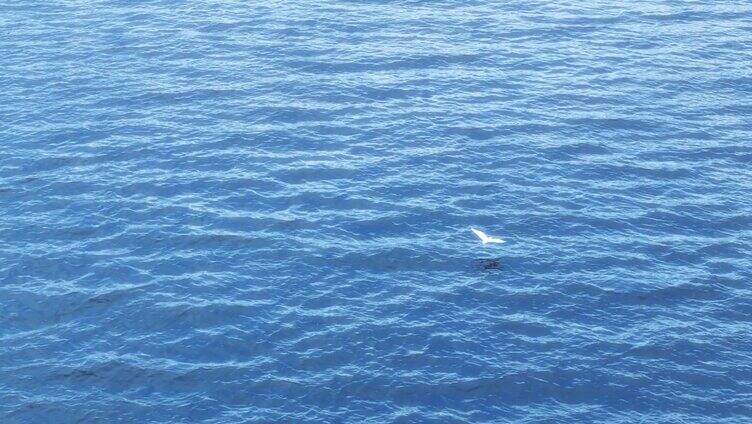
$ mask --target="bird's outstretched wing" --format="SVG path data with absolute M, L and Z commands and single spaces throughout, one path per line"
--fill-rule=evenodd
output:
M 471 230 L 484 244 L 489 243 L 504 243 L 504 240 L 486 235 L 484 232 L 474 228 L 471 228 Z
M 488 236 L 483 232 L 474 228 L 471 228 L 471 231 L 484 243 L 486 243 L 488 239 Z

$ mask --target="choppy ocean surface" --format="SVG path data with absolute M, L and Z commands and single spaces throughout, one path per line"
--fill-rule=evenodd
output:
M 613 423 L 752 423 L 752 3 L 745 1 L 599 1 L 593 2 L 469 1 L 62 1 L 10 0 L 0 10 L 0 423 L 421 423 L 590 422 Z M 482 246 L 469 230 L 471 224 L 508 240 L 503 246 Z

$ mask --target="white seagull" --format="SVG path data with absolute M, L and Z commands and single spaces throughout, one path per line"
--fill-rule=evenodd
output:
M 471 227 L 471 231 L 481 240 L 483 244 L 492 243 L 505 243 L 505 241 L 499 238 L 489 236 L 482 231 Z

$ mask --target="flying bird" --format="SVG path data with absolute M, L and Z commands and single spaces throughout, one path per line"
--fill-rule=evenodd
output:
M 471 231 L 481 240 L 483 244 L 492 243 L 505 243 L 505 241 L 499 238 L 489 236 L 482 231 L 471 227 Z

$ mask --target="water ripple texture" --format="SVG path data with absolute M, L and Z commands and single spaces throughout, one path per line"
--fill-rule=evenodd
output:
M 422 1 L 400 0 L 334 1 L 9 0 L 0 8 L 0 423 L 514 423 L 587 422 L 610 423 L 752 423 L 752 4 L 746 1 Z M 501 246 L 482 246 L 468 230 L 474 225 L 509 241 Z

